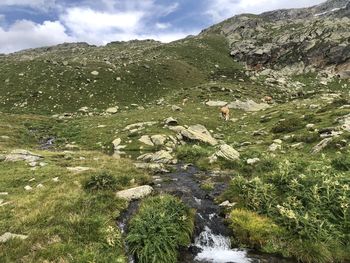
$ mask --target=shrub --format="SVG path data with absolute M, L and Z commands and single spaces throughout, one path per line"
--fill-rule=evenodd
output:
M 129 228 L 129 232 L 126 239 L 130 248 L 130 252 L 135 255 L 139 263 L 159 262 L 170 263 L 177 262 L 178 250 L 179 246 L 185 246 L 190 243 L 194 225 L 194 212 L 185 205 L 179 199 L 169 195 L 164 195 L 149 198 L 143 201 L 136 216 L 130 221 Z
M 279 251 L 281 245 L 281 241 L 284 236 L 286 232 L 285 230 L 276 224 L 270 219 L 264 216 L 261 216 L 254 212 L 249 211 L 242 209 L 234 209 L 230 214 L 229 218 L 230 226 L 233 230 L 236 238 L 242 243 L 252 248 L 261 249 L 273 253 Z
M 305 126 L 303 121 L 299 118 L 293 117 L 286 119 L 277 123 L 272 129 L 272 132 L 275 133 L 287 133 L 296 131 L 301 129 Z
M 209 150 L 197 145 L 183 145 L 185 146 L 178 147 L 177 150 L 177 156 L 178 158 L 187 162 L 194 163 L 198 161 L 203 157 L 208 157 L 210 154 Z
M 333 159 L 331 163 L 332 167 L 339 171 L 350 171 L 350 157 L 347 155 L 343 155 L 337 158 Z
M 103 171 L 103 172 L 96 174 L 92 175 L 89 179 L 84 182 L 84 188 L 87 190 L 93 191 L 102 190 L 115 190 L 117 186 L 117 179 L 112 175 L 107 172 Z

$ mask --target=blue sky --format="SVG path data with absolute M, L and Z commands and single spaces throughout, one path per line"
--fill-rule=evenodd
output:
M 112 41 L 151 38 L 165 42 L 169 42 L 193 34 L 197 34 L 203 29 L 213 24 L 240 13 L 258 13 L 275 9 L 311 6 L 325 1 L 323 0 L 197 0 L 71 0 L 0 0 L 0 53 L 7 53 L 29 48 L 59 44 L 65 42 L 86 42 L 97 45 L 103 45 Z

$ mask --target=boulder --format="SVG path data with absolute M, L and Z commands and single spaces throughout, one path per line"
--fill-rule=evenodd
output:
M 239 160 L 240 156 L 239 152 L 235 150 L 235 149 L 230 146 L 226 144 L 222 144 L 224 145 L 220 145 L 219 149 L 215 154 L 217 157 L 222 158 L 226 160 L 232 161 Z
M 322 151 L 333 139 L 331 138 L 326 138 L 322 140 L 322 141 L 312 148 L 311 152 L 312 154 L 316 154 Z
M 10 240 L 13 239 L 19 239 L 24 240 L 28 238 L 28 236 L 19 234 L 15 234 L 8 232 L 4 233 L 4 234 L 0 236 L 0 243 L 5 243 Z
M 167 137 L 163 135 L 154 135 L 150 137 L 152 138 L 151 139 L 154 145 L 158 145 L 159 146 L 164 145 L 166 140 L 167 140 Z
M 160 163 L 134 163 L 135 167 L 139 169 L 142 169 L 149 170 L 156 173 L 165 173 L 170 172 L 165 168 L 164 164 Z
M 125 190 L 117 192 L 116 195 L 118 198 L 125 199 L 129 201 L 131 201 L 141 199 L 149 195 L 153 192 L 153 188 L 152 187 L 148 185 L 143 185 L 145 186 L 141 186 Z
M 100 75 L 99 74 L 99 72 L 97 71 L 93 71 L 92 70 L 91 75 L 96 76 Z
M 41 155 L 35 154 L 29 151 L 20 149 L 15 149 L 17 150 L 13 150 L 10 154 L 6 155 L 5 161 L 15 162 L 18 161 L 25 161 L 30 163 L 31 162 L 35 162 L 42 159 L 43 158 Z
M 154 145 L 149 135 L 144 135 L 138 140 L 141 142 L 145 144 L 150 146 L 154 146 Z
M 193 125 L 191 126 L 187 129 L 183 128 L 179 128 L 180 134 L 187 139 L 191 140 L 198 141 L 210 144 L 210 145 L 214 146 L 218 144 L 217 140 L 213 138 L 207 129 L 202 125 L 196 124 L 198 125 Z
M 178 121 L 174 118 L 172 117 L 168 117 L 170 118 L 165 119 L 165 125 L 171 126 L 175 126 L 178 125 Z
M 111 107 L 107 109 L 106 108 L 106 113 L 109 114 L 116 114 L 118 112 L 119 108 L 118 106 L 113 106 L 115 107 Z
M 177 162 L 170 153 L 164 150 L 162 150 L 155 153 L 149 153 L 142 155 L 137 158 L 137 160 L 145 161 L 146 162 L 157 163 L 170 164 L 174 164 Z

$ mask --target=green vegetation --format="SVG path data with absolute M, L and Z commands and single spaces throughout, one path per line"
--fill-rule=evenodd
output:
M 107 172 L 103 172 L 98 174 L 93 175 L 87 180 L 84 183 L 84 187 L 85 189 L 94 191 L 95 190 L 115 190 L 117 186 L 117 179 L 113 176 L 107 173 Z
M 350 231 L 350 210 L 349 206 L 350 194 L 349 178 L 347 174 L 338 173 L 321 163 L 308 165 L 284 161 L 278 169 L 261 177 L 245 178 L 241 176 L 233 178 L 228 194 L 243 207 L 255 212 L 273 219 L 276 224 L 286 230 L 288 234 L 287 245 L 282 244 L 277 249 L 283 255 L 296 257 L 304 262 L 320 262 L 341 261 L 349 258 L 348 250 L 350 243 L 349 235 Z M 259 237 L 259 229 L 254 230 L 241 223 L 240 214 L 236 217 L 231 217 L 235 231 L 246 233 L 249 230 Z M 257 241 L 249 240 L 242 234 L 240 241 L 249 246 L 255 246 Z
M 194 224 L 194 212 L 188 208 L 177 198 L 167 195 L 163 195 L 149 198 L 143 201 L 137 215 L 131 221 L 129 225 L 129 232 L 126 240 L 130 248 L 131 253 L 135 255 L 139 263 L 159 262 L 170 263 L 177 262 L 178 250 L 179 246 L 187 246 L 190 242 Z

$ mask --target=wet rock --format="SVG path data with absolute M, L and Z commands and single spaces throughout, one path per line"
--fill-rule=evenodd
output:
M 127 147 L 125 146 L 127 145 L 119 145 L 121 144 L 121 140 L 122 139 L 118 138 L 114 140 L 113 141 L 112 143 L 114 148 L 114 152 L 113 156 L 119 158 L 121 154 L 122 155 L 126 153 L 121 151 L 121 150 Z
M 164 150 L 162 150 L 155 153 L 149 153 L 142 155 L 137 158 L 137 160 L 146 161 L 144 162 L 158 163 L 169 164 L 173 164 L 177 163 L 177 162 L 170 153 Z
M 331 138 L 326 138 L 324 139 L 319 143 L 315 146 L 313 148 L 311 152 L 312 154 L 316 154 L 322 151 L 333 139 Z
M 16 149 L 18 150 L 13 150 L 10 154 L 6 155 L 5 161 L 14 162 L 18 161 L 35 162 L 42 159 L 43 158 L 41 155 L 35 154 L 29 151 L 20 149 Z
M 141 186 L 125 190 L 117 192 L 116 195 L 118 198 L 125 199 L 129 201 L 141 199 L 149 195 L 153 192 L 153 188 L 152 187 L 148 185 L 143 185 L 145 186 Z
M 13 239 L 19 239 L 24 240 L 28 238 L 28 236 L 27 235 L 15 234 L 8 232 L 4 233 L 4 234 L 0 236 L 0 243 L 5 243 L 10 240 Z

